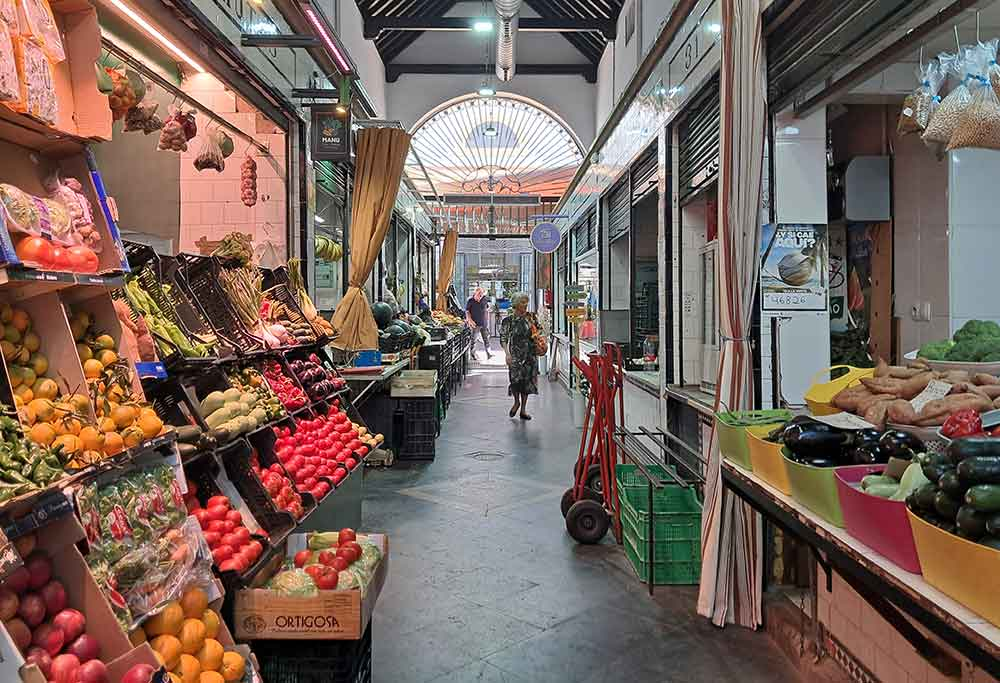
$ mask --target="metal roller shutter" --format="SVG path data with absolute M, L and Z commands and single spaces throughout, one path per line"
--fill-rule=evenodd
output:
M 631 197 L 628 174 L 627 173 L 609 193 L 607 198 L 608 218 L 608 232 L 609 242 L 629 230 L 631 217 Z
M 657 167 L 657 146 L 653 144 L 633 163 L 631 171 L 632 177 L 632 203 L 639 201 L 651 191 L 657 189 L 656 177 Z
M 703 89 L 680 124 L 678 134 L 678 164 L 679 200 L 683 202 L 697 191 L 716 179 L 719 165 L 720 133 L 720 92 L 717 76 Z

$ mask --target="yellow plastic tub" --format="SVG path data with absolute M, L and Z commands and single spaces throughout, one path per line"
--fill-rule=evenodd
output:
M 746 434 L 747 426 L 738 424 L 740 420 L 749 419 L 756 421 L 755 427 L 773 429 L 792 418 L 790 411 L 781 409 L 727 412 L 715 413 L 715 420 L 721 455 L 726 459 L 747 470 L 752 471 Z
M 753 473 L 786 495 L 791 495 L 791 488 L 785 463 L 785 459 L 782 454 L 782 444 L 768 442 L 763 438 L 773 430 L 767 427 L 747 427 L 746 433 L 749 455 Z
M 1000 626 L 1000 552 L 958 537 L 934 526 L 907 510 L 924 579 L 933 586 L 994 624 Z
M 831 404 L 832 400 L 841 390 L 860 382 L 860 378 L 873 376 L 875 368 L 856 368 L 845 365 L 837 365 L 820 370 L 812 379 L 811 385 L 805 395 L 805 400 L 813 415 L 826 415 L 842 412 Z M 822 376 L 835 369 L 847 369 L 848 372 L 834 380 L 826 382 L 817 382 Z

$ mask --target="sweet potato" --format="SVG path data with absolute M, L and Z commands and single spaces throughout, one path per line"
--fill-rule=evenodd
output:
M 862 416 L 864 420 L 875 426 L 877 429 L 883 429 L 884 427 L 889 407 L 897 399 L 882 400 L 872 403 Z
M 872 392 L 867 389 L 864 385 L 859 384 L 845 388 L 836 394 L 831 401 L 833 406 L 847 412 L 857 413 L 859 401 L 872 396 Z
M 960 410 L 971 408 L 980 412 L 992 409 L 992 402 L 985 396 L 975 393 L 951 394 L 943 398 L 930 401 L 925 405 L 918 415 L 918 425 L 925 427 L 925 423 L 932 425 L 937 424 L 942 424 L 949 415 Z
M 872 393 L 879 394 L 890 394 L 899 397 L 907 380 L 904 380 L 886 376 L 884 377 L 861 378 L 862 384 L 868 388 Z
M 893 424 L 912 425 L 916 423 L 917 419 L 917 414 L 913 406 L 909 401 L 902 399 L 898 399 L 888 403 L 886 419 Z
M 977 373 L 972 378 L 972 382 L 977 385 L 982 386 L 1000 385 L 1000 378 L 987 373 Z
M 855 412 L 859 415 L 863 415 L 867 413 L 871 407 L 880 402 L 888 402 L 898 398 L 897 394 L 875 394 L 859 401 Z
M 923 372 L 904 381 L 903 387 L 899 393 L 901 398 L 908 400 L 912 399 L 921 393 L 927 386 L 933 377 L 933 372 Z

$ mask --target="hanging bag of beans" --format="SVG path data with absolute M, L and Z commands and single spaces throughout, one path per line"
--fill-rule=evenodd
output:
M 917 76 L 919 84 L 912 93 L 905 98 L 897 126 L 897 130 L 900 135 L 923 132 L 927 127 L 935 100 L 947 74 L 943 72 L 940 63 L 935 59 L 917 68 Z
M 938 56 L 939 62 L 952 77 L 959 81 L 958 85 L 945 97 L 931 115 L 921 139 L 929 145 L 937 144 L 945 145 L 949 143 L 962 111 L 970 104 L 972 97 L 968 85 L 974 77 L 975 65 L 968 62 L 970 54 L 966 53 L 953 55 L 944 53 Z
M 977 59 L 984 69 L 970 83 L 969 87 L 972 94 L 972 101 L 961 113 L 955 129 L 947 147 L 948 151 L 964 148 L 975 148 L 1000 150 L 1000 101 L 991 84 L 989 73 L 990 65 L 994 66 L 997 48 L 997 40 L 981 43 L 976 48 Z

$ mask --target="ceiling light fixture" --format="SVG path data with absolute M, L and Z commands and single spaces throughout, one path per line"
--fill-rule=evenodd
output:
M 718 23 L 710 23 L 707 27 L 708 31 L 713 34 L 717 34 L 721 33 L 721 25 Z
M 493 124 L 489 124 L 483 131 L 483 135 L 486 137 L 498 137 L 498 130 Z
M 130 7 L 120 0 L 110 0 L 111 4 L 126 16 L 136 25 L 148 34 L 169 52 L 199 73 L 206 73 L 204 68 L 145 19 Z
M 308 6 L 302 6 L 303 12 L 334 57 L 337 65 L 344 74 L 351 72 L 351 68 L 348 62 L 312 7 Z
M 496 90 L 488 82 L 484 81 L 478 90 L 479 96 L 484 97 L 492 97 L 496 95 Z
M 480 33 L 485 33 L 492 32 L 494 28 L 493 22 L 488 20 L 476 20 L 473 24 L 473 31 Z

